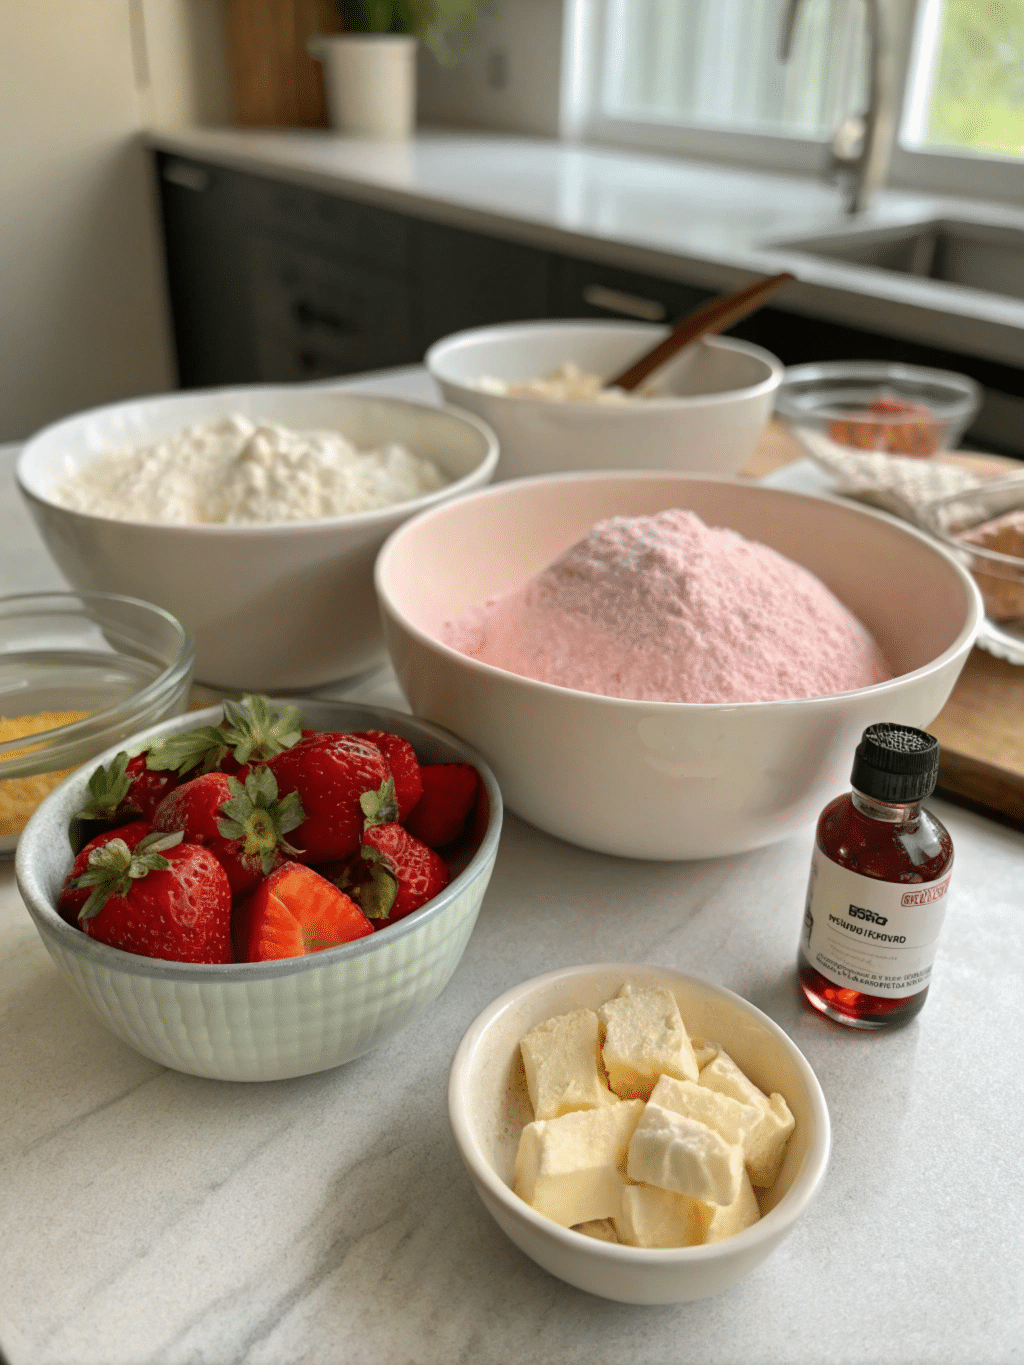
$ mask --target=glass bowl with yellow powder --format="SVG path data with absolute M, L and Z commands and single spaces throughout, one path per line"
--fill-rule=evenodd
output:
M 195 650 L 191 636 L 171 614 L 147 602 L 111 593 L 31 593 L 0 598 L 0 857 L 12 854 L 21 831 L 38 804 L 69 774 L 98 753 L 148 727 L 183 712 L 188 704 Z

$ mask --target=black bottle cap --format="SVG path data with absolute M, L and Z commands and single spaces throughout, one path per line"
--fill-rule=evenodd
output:
M 852 786 L 864 795 L 885 803 L 907 803 L 924 799 L 934 790 L 937 781 L 940 745 L 935 737 L 920 729 L 895 723 L 885 722 L 867 727 L 855 753 L 851 777 Z

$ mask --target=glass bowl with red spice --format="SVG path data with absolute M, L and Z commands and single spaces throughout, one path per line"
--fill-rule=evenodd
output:
M 191 636 L 171 614 L 149 603 L 115 594 L 49 592 L 0 597 L 0 857 L 12 855 L 23 826 L 44 797 L 81 764 L 142 729 L 183 712 L 188 704 L 195 650 Z
M 823 441 L 848 452 L 924 458 L 956 447 L 979 406 L 980 390 L 971 378 L 954 372 L 892 362 L 866 361 L 834 361 L 788 367 L 776 398 L 776 413 L 813 457 Z

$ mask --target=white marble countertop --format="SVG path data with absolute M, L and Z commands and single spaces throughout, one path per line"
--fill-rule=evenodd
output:
M 779 242 L 849 228 L 838 190 L 810 178 L 549 140 L 484 133 L 422 130 L 409 142 L 381 143 L 341 137 L 328 130 L 177 127 L 152 129 L 146 138 L 153 148 L 325 190 L 443 222 L 714 289 L 729 289 L 750 275 L 790 270 L 799 278 L 773 306 L 1024 366 L 1024 299 L 819 257 L 778 246 Z M 948 217 L 1024 229 L 1024 210 L 1018 207 L 886 189 L 857 223 L 861 228 Z
M 174 1074 L 137 1055 L 100 1025 L 56 973 L 20 901 L 9 864 L 0 866 L 0 1287 L 0 1351 L 10 1365 L 302 1365 L 556 1361 L 788 1365 L 1002 1365 L 1022 1360 L 1024 1235 L 1018 1138 L 1024 1128 L 1019 1011 L 1024 985 L 1021 919 L 1024 835 L 937 801 L 958 850 L 953 890 L 929 1001 L 915 1022 L 890 1034 L 853 1034 L 817 1016 L 799 1000 L 793 969 L 813 831 L 757 853 L 688 865 L 611 860 L 558 842 L 509 816 L 479 922 L 449 988 L 421 1021 L 372 1054 L 333 1072 L 271 1085 L 230 1085 Z M 752 999 L 793 1036 L 822 1080 L 835 1131 L 832 1161 L 822 1194 L 777 1253 L 726 1295 L 682 1307 L 631 1308 L 592 1298 L 548 1276 L 508 1243 L 474 1194 L 448 1133 L 445 1100 L 448 1066 L 461 1035 L 482 1007 L 514 983 L 560 964 L 606 960 L 657 962 L 708 977 Z M 25 590 L 59 583 L 11 486 L 12 451 L 0 452 L 0 589 Z M 385 670 L 356 695 L 400 705 L 394 681 Z M 423 376 L 407 371 L 377 387 L 422 392 Z

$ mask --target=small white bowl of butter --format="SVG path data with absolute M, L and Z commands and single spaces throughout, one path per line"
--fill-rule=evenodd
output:
M 822 1185 L 829 1155 L 830 1127 L 826 1101 L 810 1065 L 789 1037 L 767 1016 L 731 991 L 666 968 L 633 964 L 596 964 L 556 970 L 518 985 L 490 1005 L 467 1030 L 452 1063 L 448 1096 L 451 1129 L 462 1160 L 484 1205 L 516 1246 L 550 1273 L 587 1292 L 621 1302 L 647 1304 L 686 1302 L 720 1293 L 752 1270 L 789 1234 Z M 729 1097 L 735 1115 L 741 1108 L 727 1074 L 734 1065 L 750 1086 L 748 1102 L 760 1091 L 774 1134 L 758 1152 L 768 1168 L 749 1165 L 713 1130 L 716 1118 L 703 1125 L 667 1112 L 688 1087 L 713 1108 Z M 652 1056 L 639 1064 L 653 1076 L 630 1092 L 630 1038 L 653 1035 L 643 1016 L 660 990 L 676 1005 L 698 1070 L 696 1088 L 685 1056 L 681 1068 Z M 564 1057 L 585 1055 L 586 1014 L 599 1016 L 597 1087 L 610 1083 L 621 1095 L 593 1095 L 549 1123 L 535 1121 L 535 1101 L 550 1113 Z M 519 1043 L 540 1025 L 567 1017 L 573 1021 L 560 1038 L 550 1065 L 543 1031 L 533 1032 L 541 1047 L 528 1079 Z M 584 1142 L 579 1162 L 571 1154 L 574 1136 L 559 1139 L 560 1129 L 592 1127 L 622 1151 L 597 1161 Z M 696 1201 L 675 1192 L 694 1178 L 720 1202 Z M 665 1246 L 666 1217 L 691 1226 L 677 1238 L 691 1244 Z M 577 1095 L 593 1087 L 594 1078 L 578 1074 L 568 1062 Z M 750 1174 L 773 1183 L 752 1188 L 757 1207 L 750 1211 Z M 653 1188 L 654 1177 L 676 1186 L 670 1192 Z M 668 1080 L 653 1081 L 666 1064 Z M 659 1129 L 677 1129 L 663 1142 Z M 671 1038 L 660 1022 L 654 1032 Z M 650 1083 L 662 1087 L 650 1099 Z

